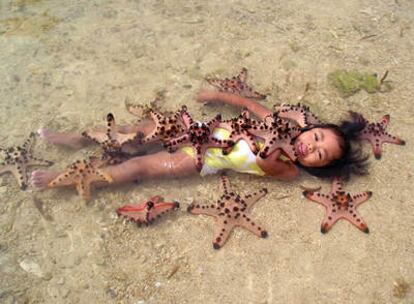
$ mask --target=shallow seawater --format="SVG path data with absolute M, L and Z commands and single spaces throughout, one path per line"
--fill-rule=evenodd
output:
M 269 233 L 268 239 L 261 239 L 243 229 L 235 229 L 224 247 L 217 251 L 212 248 L 214 222 L 212 218 L 187 214 L 187 205 L 194 201 L 212 202 L 218 198 L 219 176 L 144 181 L 140 183 L 94 190 L 92 200 L 87 204 L 81 200 L 74 189 L 52 189 L 40 192 L 30 187 L 22 192 L 9 172 L 0 176 L 0 303 L 183 303 L 369 303 L 414 303 L 414 254 L 413 129 L 414 63 L 413 2 L 408 0 L 382 1 L 273 1 L 113 1 L 1 0 L 0 5 L 0 148 L 21 145 L 30 134 L 41 127 L 64 132 L 79 132 L 105 124 L 106 113 L 113 112 L 119 124 L 135 123 L 137 119 L 125 110 L 125 101 L 146 105 L 159 93 L 164 95 L 163 109 L 173 111 L 185 104 L 196 119 L 206 119 L 220 113 L 226 118 L 239 114 L 238 109 L 198 104 L 195 97 L 201 88 L 209 88 L 205 76 L 231 77 L 245 67 L 249 70 L 249 83 L 269 97 L 261 103 L 270 107 L 276 103 L 302 101 L 324 121 L 338 122 L 350 110 L 362 112 L 369 120 L 378 120 L 385 114 L 391 114 L 389 132 L 406 140 L 407 146 L 384 145 L 382 159 L 378 161 L 371 156 L 368 176 L 352 178 L 344 187 L 352 192 L 373 191 L 373 197 L 358 209 L 370 228 L 367 236 L 345 221 L 340 221 L 325 235 L 320 234 L 320 222 L 324 215 L 324 207 L 304 200 L 300 186 L 330 188 L 330 183 L 304 174 L 295 182 L 284 182 L 248 175 L 228 173 L 234 190 L 245 193 L 267 186 L 269 193 L 255 205 L 252 215 Z M 156 194 L 181 202 L 180 210 L 166 216 L 152 226 L 139 228 L 117 217 L 115 210 L 124 204 L 141 202 Z M 338 69 L 384 74 L 387 69 L 393 90 L 371 94 L 361 91 L 345 99 L 329 83 L 326 75 Z M 60 171 L 77 159 L 83 159 L 98 152 L 96 145 L 77 150 L 52 145 L 37 138 L 34 155 L 55 162 L 51 170 Z M 364 145 L 365 152 L 370 153 L 370 146 Z

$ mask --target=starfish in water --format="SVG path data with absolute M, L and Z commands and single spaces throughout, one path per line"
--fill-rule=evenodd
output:
M 136 222 L 139 225 L 144 224 L 147 226 L 153 222 L 156 219 L 168 212 L 175 210 L 179 208 L 179 202 L 164 202 L 162 196 L 154 196 L 147 201 L 137 204 L 130 205 L 126 205 L 117 209 L 117 215 L 125 217 L 132 221 Z
M 246 130 L 251 134 L 264 139 L 264 146 L 260 149 L 259 156 L 262 158 L 266 158 L 276 150 L 280 149 L 293 161 L 295 161 L 297 157 L 294 147 L 294 138 L 302 132 L 299 127 L 294 126 L 289 122 L 278 117 L 277 111 L 271 115 L 266 117 L 264 121 L 255 122 Z
M 358 138 L 362 140 L 367 140 L 371 143 L 374 155 L 376 159 L 381 159 L 381 148 L 383 143 L 391 143 L 399 145 L 405 145 L 405 141 L 397 137 L 391 135 L 385 131 L 390 121 L 390 115 L 384 115 L 381 120 L 377 123 L 372 123 L 367 120 L 361 115 L 354 112 L 350 112 L 352 117 L 364 121 L 365 125 L 364 129 L 359 134 Z
M 7 148 L 0 148 L 0 151 L 5 154 L 4 162 L 0 164 L 0 175 L 10 171 L 16 179 L 19 185 L 21 190 L 25 190 L 27 187 L 27 171 L 29 166 L 49 166 L 53 165 L 53 162 L 37 158 L 32 155 L 32 150 L 36 134 L 32 132 L 27 140 L 20 146 L 11 147 Z
M 203 164 L 203 158 L 205 153 L 208 148 L 228 148 L 234 146 L 234 142 L 230 140 L 222 140 L 218 139 L 213 136 L 213 131 L 221 122 L 221 115 L 218 115 L 213 119 L 208 122 L 195 122 L 184 108 L 181 112 L 181 117 L 186 129 L 185 133 L 177 138 L 172 139 L 166 142 L 164 145 L 170 153 L 176 149 L 183 146 L 192 146 L 196 153 L 196 167 L 198 171 L 201 171 Z
M 357 227 L 357 228 L 366 233 L 370 233 L 366 224 L 363 220 L 357 213 L 356 208 L 361 204 L 369 199 L 372 195 L 371 190 L 356 194 L 351 194 L 342 190 L 342 183 L 339 178 L 334 178 L 330 194 L 325 194 L 318 191 L 305 190 L 303 194 L 306 198 L 322 205 L 326 208 L 326 214 L 321 224 L 321 232 L 324 233 L 328 232 L 337 221 L 342 218 L 347 220 Z
M 247 74 L 248 72 L 246 68 L 242 68 L 241 72 L 237 76 L 230 78 L 221 79 L 213 78 L 206 78 L 207 82 L 215 87 L 222 92 L 226 92 L 236 94 L 248 98 L 257 99 L 261 100 L 266 98 L 266 95 L 265 95 L 253 90 L 250 86 L 248 86 L 246 82 L 247 80 Z
M 106 132 L 90 131 L 85 131 L 81 135 L 99 144 L 102 148 L 104 152 L 103 158 L 108 160 L 110 164 L 116 164 L 121 162 L 130 157 L 131 155 L 121 150 L 125 144 L 133 142 L 139 138 L 140 134 L 134 133 L 125 134 L 118 132 L 113 114 L 109 113 L 107 116 L 107 128 Z
M 91 197 L 90 191 L 92 183 L 112 183 L 112 177 L 107 173 L 99 169 L 97 169 L 107 162 L 93 157 L 88 160 L 78 160 L 70 165 L 67 170 L 60 174 L 58 176 L 48 183 L 48 187 L 51 188 L 66 186 L 75 186 L 79 194 L 83 200 L 88 201 Z
M 269 234 L 250 218 L 250 210 L 255 203 L 261 198 L 267 194 L 267 189 L 265 188 L 251 194 L 240 196 L 232 191 L 229 180 L 226 176 L 222 176 L 220 185 L 222 194 L 215 204 L 200 205 L 197 203 L 192 203 L 188 208 L 188 212 L 195 214 L 202 214 L 215 217 L 216 222 L 216 226 L 214 234 L 213 245 L 213 249 L 220 249 L 225 243 L 234 227 L 239 226 L 244 228 L 250 231 L 259 237 L 266 238 Z
M 125 106 L 128 112 L 135 116 L 140 120 L 144 118 L 149 118 L 150 116 L 150 112 L 152 111 L 159 112 L 161 111 L 161 107 L 160 105 L 163 100 L 163 96 L 162 95 L 158 95 L 148 104 L 143 105 L 141 104 L 135 104 L 131 103 L 128 99 L 126 100 L 125 101 Z
M 298 103 L 297 105 L 281 104 L 283 105 L 274 105 L 274 109 L 277 113 L 279 117 L 292 120 L 296 122 L 300 127 L 305 127 L 311 125 L 320 124 L 321 122 L 316 115 L 311 112 L 307 106 Z

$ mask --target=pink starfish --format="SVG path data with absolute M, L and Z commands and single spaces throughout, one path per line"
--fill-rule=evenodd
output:
M 400 145 L 405 145 L 405 141 L 397 137 L 391 135 L 385 131 L 390 121 L 390 115 L 384 115 L 381 120 L 377 123 L 372 123 L 367 120 L 361 115 L 351 112 L 351 115 L 359 115 L 360 119 L 363 119 L 365 123 L 365 126 L 358 137 L 358 138 L 362 140 L 366 140 L 370 141 L 376 159 L 381 159 L 381 150 L 382 144 L 386 142 L 395 144 Z
M 162 196 L 154 196 L 147 201 L 137 204 L 130 205 L 126 205 L 117 209 L 117 215 L 125 217 L 132 221 L 136 222 L 139 225 L 144 224 L 147 226 L 153 222 L 157 218 L 158 218 L 168 212 L 179 208 L 179 202 L 164 202 Z
M 342 190 L 342 183 L 339 178 L 334 178 L 330 194 L 324 194 L 319 191 L 313 191 L 305 190 L 303 193 L 306 198 L 323 205 L 326 209 L 326 214 L 321 224 L 321 232 L 324 233 L 328 232 L 337 221 L 342 218 L 347 220 L 357 227 L 357 228 L 366 233 L 370 233 L 366 224 L 363 220 L 357 213 L 356 208 L 361 204 L 369 199 L 372 195 L 372 191 L 367 191 L 353 195 Z
M 257 99 L 261 100 L 266 98 L 266 95 L 265 95 L 253 90 L 250 86 L 248 86 L 246 82 L 247 80 L 247 74 L 248 72 L 246 68 L 242 68 L 241 72 L 237 76 L 230 78 L 232 79 L 226 78 L 222 80 L 215 78 L 206 78 L 207 82 L 215 87 L 222 92 L 226 92 L 236 94 L 248 98 Z
M 229 180 L 226 176 L 222 176 L 220 185 L 222 194 L 215 204 L 201 205 L 197 203 L 192 203 L 187 210 L 193 214 L 202 214 L 215 217 L 216 222 L 216 226 L 214 234 L 213 247 L 215 249 L 220 249 L 225 243 L 234 227 L 239 226 L 244 228 L 250 231 L 259 237 L 266 238 L 269 234 L 250 218 L 250 210 L 255 203 L 261 198 L 267 194 L 267 189 L 265 188 L 251 194 L 241 196 L 235 193 L 231 190 Z
M 203 163 L 204 154 L 208 148 L 228 148 L 234 146 L 234 142 L 230 140 L 219 140 L 213 136 L 213 130 L 218 127 L 221 122 L 221 115 L 218 115 L 213 119 L 208 122 L 195 122 L 184 108 L 181 112 L 181 117 L 186 129 L 185 134 L 170 140 L 163 145 L 171 152 L 180 147 L 185 146 L 192 146 L 196 153 L 196 166 L 197 170 L 201 171 Z
M 294 120 L 301 127 L 305 127 L 309 125 L 320 124 L 321 122 L 316 115 L 311 112 L 307 106 L 298 103 L 297 105 L 291 105 L 287 104 L 277 105 L 274 106 L 274 110 L 278 113 L 278 116 L 282 118 Z

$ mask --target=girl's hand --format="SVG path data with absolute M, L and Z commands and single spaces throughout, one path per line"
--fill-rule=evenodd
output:
M 198 93 L 196 98 L 198 102 L 203 103 L 209 103 L 214 101 L 217 100 L 217 93 L 216 91 L 208 90 L 203 89 Z

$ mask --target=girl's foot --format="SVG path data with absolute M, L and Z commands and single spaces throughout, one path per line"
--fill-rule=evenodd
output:
M 76 133 L 70 133 L 72 132 L 64 133 L 54 132 L 48 129 L 42 128 L 37 131 L 37 132 L 40 138 L 41 138 L 48 142 L 53 144 L 65 146 L 74 149 L 79 149 L 85 146 L 88 142 L 88 140 L 81 135 Z
M 30 183 L 35 189 L 39 190 L 43 190 L 47 188 L 48 188 L 48 184 L 60 174 L 59 172 L 50 171 L 46 170 L 36 170 L 31 173 L 30 179 Z

